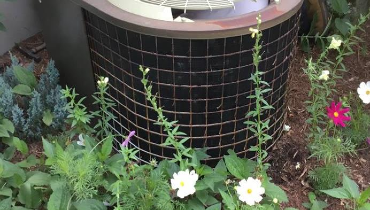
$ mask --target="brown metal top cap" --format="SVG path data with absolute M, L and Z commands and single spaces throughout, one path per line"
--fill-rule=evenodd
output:
M 116 7 L 107 0 L 70 0 L 92 13 L 117 26 L 136 32 L 154 36 L 183 39 L 199 39 L 222 38 L 249 34 L 249 27 L 255 27 L 257 23 L 256 18 L 261 13 L 262 20 L 261 29 L 264 29 L 272 27 L 281 23 L 293 16 L 300 8 L 304 0 L 280 0 L 280 4 L 272 3 L 260 11 L 248 13 L 244 15 L 224 19 L 204 20 L 192 22 L 176 22 L 157 20 L 133 14 Z

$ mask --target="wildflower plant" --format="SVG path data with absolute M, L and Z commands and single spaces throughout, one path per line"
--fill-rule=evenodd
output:
M 309 80 L 311 87 L 309 91 L 310 100 L 306 101 L 307 109 L 309 116 L 307 122 L 310 126 L 308 135 L 309 143 L 309 147 L 312 153 L 312 156 L 324 161 L 325 165 L 313 170 L 311 174 L 314 179 L 311 179 L 318 188 L 332 188 L 338 183 L 341 176 L 341 170 L 327 172 L 340 166 L 338 162 L 343 155 L 350 153 L 354 153 L 354 146 L 350 139 L 343 134 L 344 128 L 351 123 L 351 111 L 347 104 L 342 108 L 343 101 L 335 103 L 333 98 L 336 92 L 335 88 L 337 79 L 342 79 L 342 73 L 348 71 L 342 61 L 345 57 L 354 53 L 352 49 L 353 45 L 357 44 L 361 39 L 355 35 L 355 34 L 370 17 L 370 13 L 365 16 L 360 16 L 358 24 L 354 25 L 349 24 L 349 34 L 344 38 L 335 35 L 327 38 L 331 42 L 322 52 L 315 61 L 312 57 L 306 61 L 307 67 L 303 69 Z M 319 172 L 323 169 L 328 174 L 334 173 L 337 179 L 330 181 L 331 177 L 328 180 L 324 174 Z M 332 53 L 336 53 L 335 62 L 330 59 Z M 326 184 L 330 182 L 335 185 Z
M 154 110 L 157 114 L 158 118 L 156 124 L 164 127 L 164 131 L 167 132 L 168 136 L 162 146 L 172 146 L 176 149 L 176 154 L 174 154 L 174 158 L 171 162 L 178 162 L 182 170 L 186 170 L 190 166 L 195 166 L 190 161 L 189 163 L 189 158 L 192 158 L 193 150 L 192 148 L 188 148 L 184 145 L 189 139 L 186 135 L 184 132 L 179 131 L 179 125 L 175 126 L 178 121 L 170 121 L 164 116 L 162 108 L 158 106 L 156 96 L 152 94 L 152 87 L 148 80 L 147 76 L 150 70 L 148 68 L 144 69 L 141 65 L 140 70 L 143 76 L 141 81 L 144 87 L 146 94 L 146 100 L 150 103 Z M 179 137 L 184 137 L 180 139 L 178 139 Z
M 262 33 L 259 28 L 261 23 L 261 17 L 260 15 L 256 18 L 258 23 L 256 29 L 252 28 L 250 30 L 252 33 L 251 37 L 256 39 L 253 52 L 253 56 L 254 72 L 249 79 L 255 84 L 254 93 L 247 97 L 256 101 L 255 109 L 251 111 L 246 114 L 246 118 L 250 119 L 252 118 L 254 120 L 249 120 L 243 123 L 248 126 L 248 128 L 256 137 L 258 141 L 258 145 L 250 147 L 250 151 L 255 151 L 257 155 L 257 163 L 258 169 L 257 173 L 263 174 L 264 168 L 263 161 L 268 155 L 267 151 L 263 149 L 263 145 L 273 138 L 265 132 L 271 127 L 269 126 L 270 120 L 268 119 L 263 121 L 262 116 L 269 110 L 274 108 L 264 99 L 263 95 L 273 90 L 270 88 L 268 83 L 262 80 L 262 76 L 264 72 L 259 71 L 259 64 L 261 60 L 261 53 L 262 45 L 259 43 L 262 37 Z

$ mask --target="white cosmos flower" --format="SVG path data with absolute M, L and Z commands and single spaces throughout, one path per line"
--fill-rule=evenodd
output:
M 174 173 L 173 175 L 173 179 L 171 179 L 171 186 L 174 190 L 178 189 L 177 194 L 178 197 L 183 198 L 187 196 L 195 193 L 196 189 L 195 190 L 195 185 L 198 179 L 198 173 L 197 175 L 193 169 L 189 174 L 189 170 L 187 169 L 184 171 L 179 171 L 178 173 Z
M 246 180 L 244 179 L 239 182 L 239 186 L 236 187 L 236 189 L 239 199 L 249 205 L 252 206 L 259 202 L 263 199 L 262 196 L 265 192 L 265 189 L 261 186 L 262 184 L 260 180 L 250 177 Z
M 340 45 L 341 47 L 342 41 L 342 40 L 338 38 L 337 40 L 335 37 L 332 37 L 332 39 L 331 43 L 329 47 L 329 49 L 339 49 Z
M 361 81 L 359 88 L 357 90 L 358 93 L 360 98 L 363 102 L 363 103 L 368 104 L 370 103 L 370 81 L 366 82 L 368 83 L 362 82 Z
M 325 71 L 322 71 L 321 75 L 319 76 L 319 80 L 323 80 L 327 81 L 329 78 L 329 74 L 331 73 L 327 70 L 323 70 Z

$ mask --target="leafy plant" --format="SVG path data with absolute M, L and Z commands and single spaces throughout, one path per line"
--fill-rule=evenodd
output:
M 306 208 L 310 210 L 322 210 L 329 206 L 328 205 L 327 203 L 323 201 L 317 200 L 316 195 L 312 192 L 311 191 L 308 195 L 309 201 L 309 203 L 303 203 L 302 205 Z
M 324 50 L 316 60 L 312 58 L 306 60 L 307 66 L 304 70 L 309 79 L 311 86 L 309 93 L 310 100 L 306 101 L 307 110 L 310 115 L 307 122 L 310 126 L 310 130 L 308 136 L 309 142 L 309 147 L 312 153 L 312 156 L 324 161 L 325 165 L 312 171 L 310 176 L 314 186 L 320 189 L 326 189 L 334 187 L 339 182 L 342 171 L 337 169 L 342 167 L 338 162 L 342 156 L 348 153 L 354 153 L 354 145 L 350 138 L 343 137 L 343 129 L 337 129 L 338 119 L 349 120 L 348 116 L 345 116 L 344 113 L 349 112 L 349 108 L 341 109 L 341 103 L 336 104 L 333 102 L 329 108 L 329 102 L 333 101 L 332 97 L 335 92 L 336 80 L 343 78 L 340 72 L 345 72 L 346 68 L 343 62 L 344 57 L 353 54 L 352 46 L 362 39 L 355 36 L 356 31 L 360 29 L 363 24 L 370 18 L 370 13 L 365 16 L 361 16 L 357 25 L 349 25 L 349 33 L 343 40 L 337 36 L 331 37 L 331 43 Z M 334 63 L 328 54 L 332 51 L 337 53 Z M 344 7 L 335 4 L 337 9 Z M 340 111 L 343 116 L 338 116 Z M 341 121 L 342 127 L 346 127 Z M 328 121 L 329 117 L 333 121 Z M 332 177 L 328 176 L 329 173 Z
M 153 108 L 157 113 L 158 117 L 156 125 L 164 126 L 164 131 L 167 132 L 168 136 L 165 141 L 162 145 L 165 146 L 171 146 L 175 148 L 176 152 L 174 156 L 173 162 L 180 162 L 180 167 L 183 171 L 190 166 L 196 166 L 189 162 L 188 158 L 192 158 L 192 148 L 187 148 L 183 145 L 190 139 L 182 136 L 186 136 L 187 135 L 179 130 L 179 126 L 174 126 L 178 121 L 170 121 L 163 115 L 162 108 L 157 106 L 156 96 L 152 94 L 152 87 L 149 83 L 147 76 L 150 70 L 148 68 L 144 69 L 141 65 L 140 70 L 142 73 L 143 77 L 141 81 L 144 87 L 146 95 L 146 99 L 150 102 Z M 181 140 L 178 140 L 178 137 L 182 137 Z
M 348 100 L 352 110 L 351 115 L 351 121 L 347 127 L 343 129 L 342 135 L 346 138 L 350 140 L 354 145 L 359 146 L 364 143 L 366 138 L 370 136 L 370 129 L 369 131 L 370 123 L 370 116 L 359 101 L 357 98 L 357 100 L 350 94 L 348 98 Z
M 343 174 L 343 185 L 342 187 L 326 190 L 322 190 L 320 191 L 332 197 L 340 199 L 345 199 L 349 201 L 350 202 L 346 205 L 348 209 L 359 210 L 369 210 L 370 208 L 370 202 L 367 201 L 370 197 L 370 187 L 361 193 L 357 184 L 347 176 Z
M 347 0 L 329 0 L 329 4 L 332 9 L 333 13 L 333 17 L 335 29 L 340 32 L 343 36 L 347 36 L 350 31 L 351 18 L 350 14 L 351 8 Z
M 7 68 L 3 75 L 0 76 L 0 113 L 6 118 L 12 121 L 14 125 L 16 135 L 22 138 L 33 139 L 40 138 L 41 135 L 54 132 L 61 129 L 64 124 L 64 120 L 66 116 L 66 112 L 64 108 L 67 102 L 63 99 L 61 99 L 60 87 L 58 84 L 58 80 L 59 74 L 52 61 L 50 61 L 44 73 L 42 73 L 38 82 L 33 71 L 34 67 L 33 63 L 26 68 L 20 66 L 18 59 L 12 56 L 12 66 Z
M 258 171 L 255 171 L 260 175 L 264 173 L 264 166 L 263 162 L 268 155 L 267 151 L 263 149 L 263 145 L 273 138 L 265 132 L 270 128 L 270 119 L 265 120 L 261 117 L 266 114 L 267 111 L 274 108 L 264 99 L 264 94 L 269 93 L 272 89 L 270 88 L 268 83 L 262 80 L 262 75 L 266 74 L 259 71 L 259 64 L 261 60 L 261 52 L 262 46 L 260 42 L 262 36 L 262 32 L 260 31 L 261 17 L 260 14 L 257 18 L 258 23 L 256 29 L 251 29 L 252 33 L 252 37 L 256 37 L 253 53 L 254 72 L 251 76 L 249 80 L 251 80 L 255 86 L 254 89 L 254 93 L 247 97 L 255 100 L 256 104 L 255 109 L 247 113 L 246 116 L 247 120 L 253 118 L 243 123 L 249 126 L 248 128 L 256 137 L 258 141 L 258 145 L 250 147 L 250 151 L 255 151 L 257 155 L 257 161 Z
M 308 176 L 315 189 L 321 190 L 334 188 L 335 187 L 339 184 L 341 183 L 341 179 L 344 174 L 345 174 L 346 170 L 345 166 L 341 164 L 330 163 L 332 164 L 327 164 L 321 167 L 318 167 L 309 172 Z

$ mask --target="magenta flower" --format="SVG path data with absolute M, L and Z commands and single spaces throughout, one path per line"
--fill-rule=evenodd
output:
M 135 135 L 135 131 L 131 131 L 125 140 L 121 145 L 123 146 L 121 147 L 127 147 L 129 142 L 132 136 L 133 137 Z
M 367 143 L 370 147 L 370 138 L 369 136 L 366 140 Z
M 336 126 L 339 124 L 340 125 L 343 127 L 347 127 L 346 126 L 344 123 L 344 121 L 350 121 L 351 119 L 351 117 L 345 115 L 346 112 L 347 114 L 350 110 L 351 109 L 347 108 L 342 109 L 342 104 L 340 101 L 336 106 L 335 102 L 332 102 L 330 107 L 327 107 L 327 114 L 329 118 L 331 118 Z

